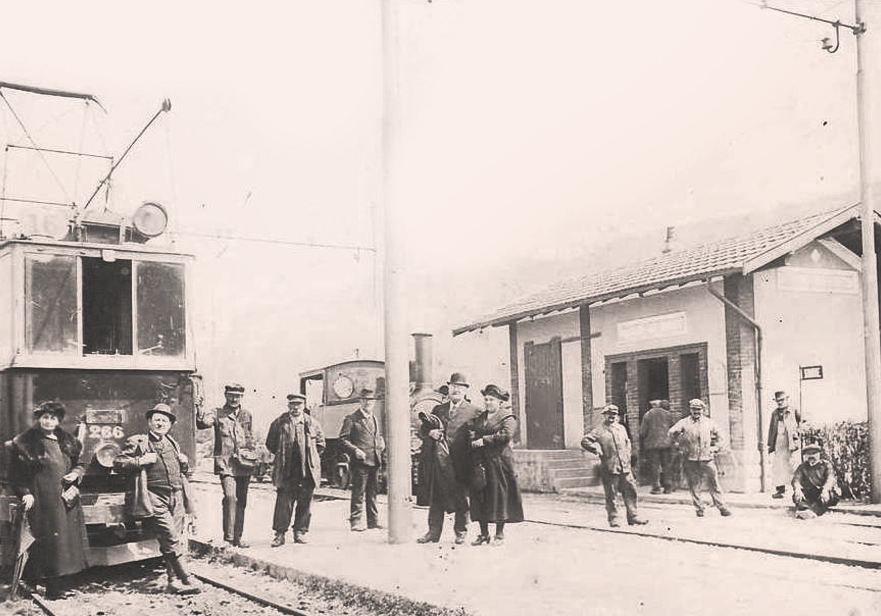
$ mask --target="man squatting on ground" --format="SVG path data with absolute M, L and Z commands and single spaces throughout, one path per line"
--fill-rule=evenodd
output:
M 793 491 L 793 501 L 796 509 L 795 518 L 800 519 L 811 519 L 824 514 L 829 509 L 838 503 L 840 496 L 840 491 L 833 466 L 830 461 L 821 458 L 821 447 L 815 443 L 810 443 L 804 446 L 803 451 L 806 458 L 797 468 L 791 480 Z
M 624 428 L 619 422 L 619 408 L 614 405 L 607 405 L 603 411 L 604 422 L 585 436 L 580 443 L 583 449 L 600 456 L 601 474 L 604 490 L 608 520 L 611 527 L 620 527 L 616 503 L 616 492 L 620 491 L 624 501 L 628 525 L 646 524 L 648 522 L 637 515 L 637 496 L 636 485 L 631 469 L 631 443 Z

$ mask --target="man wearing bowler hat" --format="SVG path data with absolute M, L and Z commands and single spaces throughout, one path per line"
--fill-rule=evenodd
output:
M 275 455 L 272 475 L 273 483 L 277 489 L 272 528 L 275 534 L 270 547 L 278 547 L 284 544 L 286 532 L 293 515 L 294 521 L 292 528 L 295 543 L 304 544 L 311 520 L 311 504 L 315 487 L 320 485 L 321 473 L 321 453 L 325 448 L 325 441 L 320 424 L 305 411 L 306 397 L 298 392 L 287 395 L 288 409 L 272 422 L 268 431 L 265 444 L 268 450 Z
M 167 592 L 178 594 L 193 594 L 201 592 L 200 584 L 191 577 L 186 564 L 187 550 L 181 540 L 185 519 L 184 483 L 189 469 L 187 457 L 180 451 L 180 445 L 168 434 L 176 419 L 176 415 L 167 404 L 159 403 L 145 413 L 149 430 L 148 434 L 139 434 L 128 438 L 121 453 L 114 459 L 114 469 L 121 474 L 135 474 L 144 469 L 147 479 L 148 500 L 153 512 L 152 516 L 145 519 L 145 524 L 153 528 L 166 564 L 168 582 Z M 134 492 L 134 484 L 128 489 Z
M 602 424 L 585 435 L 581 443 L 582 448 L 599 456 L 601 464 L 601 475 L 604 491 L 608 520 L 611 527 L 620 527 L 616 502 L 617 492 L 621 492 L 625 506 L 628 525 L 644 525 L 646 521 L 638 516 L 636 484 L 631 470 L 631 443 L 624 428 L 619 421 L 619 408 L 611 403 L 603 409 L 604 420 Z
M 249 485 L 257 458 L 256 448 L 252 430 L 252 414 L 241 405 L 245 389 L 241 384 L 231 383 L 225 386 L 224 394 L 226 401 L 223 407 L 211 410 L 199 409 L 196 414 L 196 424 L 199 429 L 214 428 L 214 473 L 219 476 L 223 492 L 222 511 L 224 541 L 235 547 L 249 547 L 242 540 Z
M 350 456 L 351 482 L 350 522 L 352 531 L 361 531 L 380 528 L 376 498 L 378 486 L 378 474 L 382 465 L 385 444 L 380 424 L 373 411 L 376 404 L 376 397 L 374 389 L 364 388 L 359 395 L 359 409 L 345 417 L 339 435 L 340 443 Z M 362 517 L 366 505 L 366 526 Z
M 432 413 L 438 418 L 441 425 L 437 428 L 429 428 L 430 424 L 424 421 L 420 434 L 424 443 L 429 439 L 436 441 L 444 439 L 449 443 L 450 457 L 456 479 L 453 486 L 455 544 L 465 543 L 469 519 L 468 480 L 470 449 L 470 442 L 467 431 L 462 429 L 467 423 L 482 412 L 480 408 L 468 401 L 465 395 L 469 387 L 468 379 L 461 372 L 454 372 L 447 383 L 449 400 L 433 408 Z M 420 543 L 438 542 L 442 532 L 445 514 L 445 499 L 442 494 L 433 495 L 429 504 L 428 525 L 428 532 L 417 540 Z

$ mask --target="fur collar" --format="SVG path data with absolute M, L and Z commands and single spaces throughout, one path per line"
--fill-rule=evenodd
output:
M 13 447 L 18 456 L 30 466 L 42 466 L 46 458 L 45 439 L 40 428 L 35 426 L 16 436 L 13 440 Z M 54 432 L 62 452 L 74 461 L 78 460 L 82 450 L 82 445 L 79 440 L 58 426 Z

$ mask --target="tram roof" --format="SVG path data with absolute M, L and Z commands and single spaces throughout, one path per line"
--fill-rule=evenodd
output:
M 4 251 L 13 246 L 21 246 L 51 248 L 101 250 L 110 250 L 120 253 L 151 255 L 172 255 L 191 259 L 195 258 L 193 254 L 180 252 L 167 248 L 158 246 L 133 243 L 114 244 L 81 242 L 58 240 L 47 238 L 8 238 L 0 240 L 0 251 Z

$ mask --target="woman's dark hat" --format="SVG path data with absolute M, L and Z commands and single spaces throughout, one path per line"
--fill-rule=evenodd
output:
M 154 414 L 159 413 L 166 415 L 172 422 L 172 423 L 176 422 L 176 416 L 169 405 L 162 403 L 158 403 L 151 409 L 146 412 L 145 417 L 149 421 Z
M 52 413 L 58 416 L 60 421 L 64 418 L 66 411 L 64 405 L 59 402 L 50 402 L 42 402 L 33 412 L 35 419 L 46 413 Z
M 510 394 L 494 384 L 488 384 L 480 393 L 484 396 L 491 396 L 505 402 L 509 400 Z
M 457 372 L 451 373 L 451 375 L 447 385 L 454 385 L 452 384 L 460 385 L 466 387 L 471 387 L 466 377 L 463 373 Z

